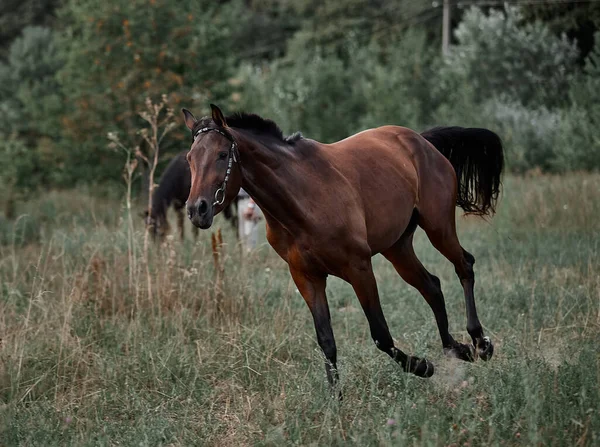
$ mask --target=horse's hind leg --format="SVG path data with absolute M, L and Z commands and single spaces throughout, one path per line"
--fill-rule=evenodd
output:
M 432 309 L 435 317 L 445 354 L 467 361 L 474 361 L 473 349 L 468 345 L 456 342 L 449 332 L 447 315 L 444 298 L 438 278 L 428 272 L 418 259 L 413 248 L 414 227 L 389 249 L 382 253 L 394 266 L 396 270 L 405 281 L 419 291 Z
M 416 357 L 407 355 L 399 349 L 395 347 L 391 336 L 381 307 L 375 278 L 372 269 L 370 257 L 356 262 L 345 274 L 347 280 L 351 283 L 364 311 L 369 323 L 372 338 L 379 349 L 386 353 L 402 366 L 405 371 L 410 372 L 421 377 L 430 377 L 434 372 L 434 368 L 432 364 L 426 360 Z
M 473 345 L 477 348 L 477 352 L 480 358 L 487 360 L 493 356 L 493 345 L 490 339 L 485 336 L 477 314 L 474 293 L 474 286 L 475 280 L 473 266 L 475 260 L 473 256 L 461 247 L 456 232 L 454 217 L 454 207 L 451 214 L 433 219 L 424 219 L 420 223 L 434 247 L 448 259 L 454 265 L 456 273 L 460 280 L 464 292 L 467 316 L 467 330 L 473 341 Z

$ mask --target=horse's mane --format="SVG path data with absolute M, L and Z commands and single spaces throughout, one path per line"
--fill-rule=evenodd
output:
M 243 112 L 238 112 L 226 117 L 226 122 L 229 127 L 251 130 L 261 134 L 269 135 L 285 143 L 292 144 L 303 138 L 302 134 L 299 131 L 289 136 L 284 136 L 282 131 L 274 121 L 260 117 L 259 115 Z M 211 117 L 204 117 L 198 121 L 193 132 L 202 127 L 209 127 L 213 122 Z

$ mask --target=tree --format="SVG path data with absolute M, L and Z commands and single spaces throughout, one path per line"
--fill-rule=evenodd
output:
M 566 92 L 576 70 L 576 61 L 578 54 L 576 44 L 565 36 L 557 37 L 542 22 L 526 23 L 522 24 L 522 16 L 519 9 L 512 7 L 507 7 L 506 11 L 491 10 L 487 15 L 478 8 L 472 8 L 466 12 L 461 23 L 455 31 L 457 43 L 452 49 L 447 59 L 441 78 L 449 91 L 468 85 L 476 98 L 484 98 L 495 95 L 505 95 L 526 105 L 538 105 L 555 106 L 563 104 L 569 100 Z
M 22 32 L 23 28 L 30 26 L 43 26 L 47 27 L 51 25 L 54 18 L 53 14 L 59 0 L 3 0 L 0 4 L 0 60 L 7 56 L 11 44 Z
M 115 153 L 107 149 L 103 136 L 109 131 L 117 131 L 125 145 L 133 147 L 142 141 L 136 131 L 143 125 L 138 113 L 143 108 L 146 97 L 158 98 L 165 92 L 169 92 L 169 101 L 173 107 L 185 106 L 206 109 L 209 101 L 216 102 L 228 101 L 232 88 L 230 82 L 235 62 L 231 36 L 238 23 L 242 23 L 240 2 L 219 3 L 207 0 L 185 0 L 178 2 L 163 0 L 119 0 L 107 3 L 103 0 L 69 0 L 58 14 L 64 26 L 61 39 L 66 64 L 58 74 L 69 104 L 63 124 L 65 133 L 76 151 L 79 174 L 97 180 L 118 178 L 120 174 L 120 161 Z M 187 142 L 188 134 L 174 131 L 171 145 L 175 144 L 179 151 L 183 138 Z
M 339 2 L 314 0 L 303 0 L 295 3 L 296 12 L 303 17 L 302 26 L 289 43 L 289 51 L 293 53 L 306 52 L 318 47 L 324 56 L 332 54 L 347 62 L 353 58 L 354 54 L 348 51 L 374 43 L 381 47 L 391 46 L 395 44 L 407 29 L 419 29 L 426 32 L 432 28 L 428 26 L 441 15 L 441 10 L 426 3 L 406 0 L 348 0 Z M 438 31 L 427 37 L 437 36 Z
M 521 10 L 524 22 L 533 22 L 540 21 L 546 24 L 555 35 L 561 35 L 564 33 L 572 40 L 577 42 L 580 52 L 580 62 L 583 64 L 587 55 L 591 52 L 594 45 L 594 35 L 600 28 L 600 2 L 563 2 L 551 4 L 545 2 L 541 2 L 536 4 L 524 5 Z
M 11 44 L 7 63 L 0 63 L 0 113 L 3 118 L 0 122 L 1 155 L 0 176 L 7 187 L 5 194 L 11 202 L 12 194 L 30 192 L 40 187 L 57 181 L 59 176 L 57 168 L 60 164 L 59 136 L 60 132 L 60 113 L 62 109 L 62 97 L 59 86 L 55 79 L 56 70 L 61 66 L 51 29 L 42 27 L 26 27 L 21 36 Z
M 21 36 L 14 41 L 10 48 L 7 64 L 0 63 L 0 109 L 4 118 L 0 122 L 0 132 L 4 134 L 15 134 L 24 139 L 29 146 L 35 146 L 37 138 L 44 137 L 55 138 L 58 134 L 59 124 L 58 115 L 62 107 L 62 101 L 60 87 L 55 78 L 56 73 L 62 65 L 54 39 L 54 34 L 49 28 L 39 27 L 26 27 Z

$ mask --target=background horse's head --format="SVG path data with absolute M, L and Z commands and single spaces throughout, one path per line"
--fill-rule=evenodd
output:
M 187 203 L 188 216 L 194 225 L 203 229 L 209 228 L 212 224 L 215 215 L 222 211 L 237 195 L 241 185 L 241 172 L 239 166 L 239 156 L 236 145 L 221 111 L 217 106 L 211 104 L 212 117 L 198 120 L 186 109 L 182 110 L 187 127 L 191 130 L 194 140 L 187 157 L 191 173 L 191 188 Z

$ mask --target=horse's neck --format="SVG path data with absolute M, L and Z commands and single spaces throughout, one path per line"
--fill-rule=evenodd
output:
M 264 213 L 288 229 L 297 229 L 305 222 L 305 213 L 302 206 L 303 194 L 305 190 L 302 185 L 303 180 L 301 174 L 301 159 L 280 145 L 256 142 L 247 140 L 238 145 L 240 152 L 240 165 L 242 173 L 242 186 L 259 206 Z

